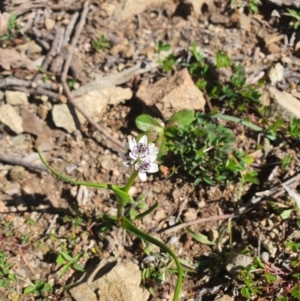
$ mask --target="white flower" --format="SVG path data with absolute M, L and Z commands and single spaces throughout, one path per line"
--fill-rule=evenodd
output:
M 147 176 L 146 173 L 154 173 L 158 171 L 158 166 L 157 164 L 152 162 L 151 160 L 146 160 L 148 161 L 141 161 L 136 163 L 135 165 L 135 169 L 139 171 L 138 174 L 140 178 L 142 181 L 146 181 Z
M 126 151 L 125 153 L 119 153 L 119 156 L 124 159 L 123 164 L 126 166 L 132 165 L 135 161 L 139 159 L 142 161 L 149 161 L 154 162 L 156 159 L 158 153 L 158 149 L 159 148 L 155 147 L 154 143 L 149 143 L 148 145 L 148 140 L 146 135 L 145 135 L 140 138 L 140 139 L 138 143 L 136 142 L 135 138 L 131 138 L 125 145 Z

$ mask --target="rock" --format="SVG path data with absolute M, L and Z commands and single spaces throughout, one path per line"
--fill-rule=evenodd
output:
M 251 29 L 251 17 L 248 16 L 244 14 L 242 14 L 239 19 L 238 22 L 238 26 L 239 28 L 244 30 L 246 31 L 250 31 Z
M 29 56 L 32 55 L 41 53 L 43 49 L 42 48 L 42 47 L 37 44 L 36 44 L 34 40 L 32 40 L 26 43 L 22 44 L 16 46 L 16 50 L 17 50 L 21 53 L 28 54 Z
M 22 166 L 14 166 L 10 171 L 9 175 L 12 180 L 17 182 L 21 180 L 25 177 L 26 172 L 24 167 Z
M 0 123 L 2 123 L 12 130 L 14 132 L 17 134 L 21 134 L 23 132 L 22 119 L 19 115 L 14 107 L 9 104 L 6 104 L 0 107 Z
M 270 256 L 274 258 L 276 254 L 277 250 L 277 248 L 273 242 L 271 241 L 262 241 L 262 246 L 267 250 L 270 255 Z
M 45 18 L 45 26 L 48 31 L 50 31 L 54 28 L 55 24 L 55 20 L 54 20 L 51 18 Z
M 101 4 L 103 10 L 105 10 L 105 12 L 106 12 L 108 16 L 112 16 L 114 13 L 116 9 L 116 6 L 114 4 L 105 2 L 103 4 L 102 2 L 102 6 Z
M 10 14 L 7 12 L 2 12 L 4 13 L 0 13 L 0 37 L 4 35 L 7 31 L 8 19 L 9 21 Z
M 156 4 L 161 4 L 161 0 L 138 0 L 140 1 L 132 0 L 126 0 L 117 6 L 114 11 L 113 18 L 119 22 L 120 22 L 129 18 L 134 15 L 136 15 L 142 13 L 148 6 L 152 6 Z
M 272 84 L 273 86 L 278 82 L 283 80 L 284 76 L 284 67 L 279 63 L 278 62 L 275 66 L 270 69 L 269 74 L 269 78 L 271 82 L 271 86 Z
M 241 254 L 233 254 L 228 257 L 227 262 L 226 269 L 232 276 L 236 276 L 242 268 L 243 268 L 251 264 L 253 260 L 253 258 L 252 257 Z
M 234 301 L 234 297 L 230 296 L 225 294 L 225 295 L 222 296 L 222 297 L 214 299 L 214 301 Z
M 20 54 L 19 52 L 14 49 L 1 49 L 0 47 L 0 65 L 3 69 L 8 70 L 12 69 L 11 68 L 11 67 L 16 69 L 21 68 L 25 68 L 29 70 L 37 70 L 37 66 L 29 59 L 26 57 L 24 53 Z
M 46 145 L 52 145 L 52 133 L 50 129 L 44 121 L 39 118 L 34 114 L 24 109 L 23 109 L 21 114 L 23 121 L 23 129 L 24 131 L 34 135 L 37 136 L 37 141 L 36 141 L 39 146 L 39 147 L 43 146 L 42 148 Z
M 294 97 L 290 94 L 284 91 L 280 91 L 277 89 L 273 87 L 269 87 L 269 93 L 275 104 L 277 106 L 276 111 L 284 120 L 289 120 L 293 117 L 300 118 L 300 104 L 299 100 Z
M 75 123 L 72 115 L 67 104 L 57 104 L 53 106 L 52 111 L 52 117 L 54 124 L 58 127 L 64 128 L 68 133 L 71 133 L 75 131 L 76 129 Z
M 204 97 L 202 93 L 195 85 L 189 74 L 187 69 L 183 69 L 175 74 L 169 78 L 164 78 L 151 85 L 147 86 L 143 86 L 139 89 L 137 93 L 137 97 L 139 98 L 148 106 L 156 108 L 162 115 L 166 119 L 170 118 L 174 113 L 182 109 L 200 110 L 203 111 L 205 105 L 205 101 Z
M 22 106 L 27 108 L 28 106 L 28 100 L 27 93 L 18 91 L 13 91 L 7 90 L 5 91 L 5 95 L 6 103 L 7 103 L 14 106 Z
M 138 301 L 146 301 L 149 297 L 149 293 L 147 290 L 140 287 L 141 279 L 141 271 L 137 265 L 127 260 L 115 262 L 107 262 L 107 264 L 102 266 L 102 271 L 110 269 L 105 275 L 94 281 L 89 281 L 78 285 L 70 290 L 70 292 L 74 299 L 78 301 L 86 300 L 93 301 Z
M 96 90 L 92 90 L 86 94 L 76 98 L 76 102 L 89 116 L 93 117 L 100 114 L 105 110 L 107 105 L 116 105 L 132 97 L 132 93 L 131 89 L 127 88 L 115 87 L 109 87 Z M 77 115 L 80 122 L 81 123 L 85 122 L 85 118 L 77 111 Z
M 203 5 L 206 5 L 209 11 L 215 8 L 214 1 L 212 0 L 185 0 L 184 3 L 189 4 L 193 7 L 193 10 L 195 14 L 197 17 L 201 15 L 202 13 L 202 9 Z
M 268 0 L 268 1 L 280 6 L 284 5 L 285 6 L 293 6 L 297 8 L 300 8 L 300 2 L 297 0 Z
M 184 219 L 185 223 L 186 222 L 190 221 L 198 219 L 197 218 L 197 213 L 198 213 L 196 209 L 194 208 L 188 208 L 184 214 L 183 213 Z
M 15 182 L 15 183 L 8 182 L 2 189 L 2 191 L 6 194 L 10 196 L 15 195 L 19 195 L 21 190 L 21 188 L 20 184 Z

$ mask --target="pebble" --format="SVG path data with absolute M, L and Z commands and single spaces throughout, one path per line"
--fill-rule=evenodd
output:
M 153 192 L 158 194 L 162 192 L 161 186 L 157 185 L 154 185 L 153 188 Z
M 24 167 L 20 166 L 14 166 L 10 171 L 9 175 L 12 180 L 17 182 L 23 179 L 25 176 L 26 171 Z
M 1 106 L 0 115 L 0 123 L 2 123 L 12 130 L 14 132 L 17 134 L 21 134 L 23 131 L 23 123 L 22 119 L 16 110 L 13 106 L 9 104 L 4 104 L 6 105 Z
M 19 194 L 20 192 L 20 184 L 16 183 L 7 183 L 2 189 L 2 191 L 6 194 L 10 196 Z
M 50 31 L 54 28 L 55 24 L 55 20 L 54 20 L 50 18 L 45 18 L 45 26 L 48 31 Z
M 190 208 L 182 215 L 184 216 L 184 220 L 185 222 L 187 221 L 191 221 L 197 219 L 197 210 L 194 208 Z
M 28 107 L 28 100 L 27 93 L 22 92 L 18 91 L 13 91 L 7 90 L 6 89 L 5 94 L 6 103 L 11 105 L 13 106 L 17 106 Z

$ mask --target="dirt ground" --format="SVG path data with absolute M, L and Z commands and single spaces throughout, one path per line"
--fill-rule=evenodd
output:
M 282 15 L 286 7 L 262 0 L 257 13 L 251 12 L 246 1 L 239 4 L 234 1 L 149 1 L 148 5 L 131 1 L 102 0 L 92 1 L 71 0 L 62 1 L 6 0 L 0 6 L 0 35 L 12 34 L 0 41 L 0 94 L 1 110 L 9 108 L 0 126 L 0 300 L 78 300 L 70 292 L 70 287 L 78 281 L 83 273 L 70 266 L 63 276 L 57 258 L 62 250 L 73 257 L 81 253 L 77 262 L 86 272 L 103 260 L 112 257 L 132 261 L 142 269 L 145 253 L 142 242 L 114 226 L 109 232 L 102 233 L 103 214 L 116 214 L 115 198 L 109 191 L 68 184 L 48 172 L 40 162 L 33 144 L 33 137 L 47 162 L 59 172 L 77 180 L 124 185 L 130 174 L 118 155 L 128 138 L 139 134 L 134 121 L 138 115 L 154 109 L 137 96 L 141 87 L 153 84 L 163 78 L 170 78 L 178 71 L 175 66 L 165 73 L 158 64 L 157 41 L 168 44 L 177 62 L 185 62 L 191 42 L 202 48 L 204 60 L 214 69 L 216 52 L 223 51 L 233 62 L 243 64 L 248 80 L 256 76 L 267 79 L 260 91 L 263 96 L 272 81 L 269 71 L 278 62 L 285 62 L 284 76 L 274 85 L 281 91 L 290 91 L 293 84 L 298 87 L 299 50 L 297 44 L 300 34 L 289 26 L 289 19 Z M 130 192 L 133 198 L 143 194 L 149 207 L 159 202 L 158 210 L 134 224 L 168 244 L 186 265 L 181 300 L 247 300 L 241 296 L 242 279 L 230 271 L 228 264 L 241 267 L 228 254 L 243 254 L 251 259 L 264 253 L 263 258 L 270 266 L 286 273 L 283 266 L 289 255 L 283 244 L 291 234 L 295 242 L 299 241 L 299 213 L 296 209 L 285 220 L 278 215 L 278 208 L 291 208 L 291 200 L 279 184 L 291 178 L 296 190 L 299 166 L 298 143 L 285 140 L 285 145 L 278 144 L 271 147 L 272 157 L 262 158 L 256 148 L 257 136 L 251 137 L 237 128 L 235 146 L 241 145 L 254 156 L 261 184 L 242 186 L 242 198 L 238 197 L 239 185 L 235 182 L 210 186 L 204 183 L 197 186 L 180 172 L 170 177 L 173 161 L 163 163 L 158 173 L 149 176 L 146 182 L 136 181 Z M 99 106 L 89 101 L 80 108 L 86 111 L 89 119 L 76 115 L 73 103 L 96 86 L 103 90 Z M 152 284 L 157 296 L 150 296 L 147 300 L 171 300 L 177 273 L 170 273 L 162 284 Z M 284 274 L 280 288 L 263 282 L 260 295 L 254 294 L 253 300 L 275 300 L 285 288 L 290 278 Z M 293 158 L 290 168 L 269 180 L 274 169 L 272 164 L 287 154 Z M 191 221 L 197 221 L 188 228 L 207 237 L 216 244 L 201 243 L 193 238 L 187 227 L 175 227 Z M 229 68 L 215 68 L 215 75 L 221 83 L 229 80 L 232 72 Z M 5 26 L 4 12 L 13 11 L 17 22 L 10 29 Z M 102 34 L 109 44 L 102 43 L 98 52 L 91 45 Z M 209 112 L 212 106 L 222 110 L 219 103 L 209 103 L 207 95 L 203 95 L 206 100 L 204 112 Z M 12 95 L 16 102 L 8 104 L 7 90 L 18 93 Z M 31 293 L 23 293 L 27 287 L 36 287 Z M 71 97 L 66 90 L 64 83 L 68 83 Z M 236 214 L 232 220 L 224 215 Z M 290 295 L 287 300 L 300 300 Z M 72 115 L 62 114 L 66 110 L 71 111 Z M 67 61 L 70 68 L 63 69 Z M 283 17 L 276 17 L 274 10 Z M 155 247 L 152 252 L 160 253 Z M 37 279 L 42 283 L 38 288 Z M 157 116 L 163 119 L 170 116 Z

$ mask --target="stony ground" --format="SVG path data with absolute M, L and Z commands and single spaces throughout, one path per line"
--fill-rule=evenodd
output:
M 202 63 L 211 69 L 207 87 L 214 82 L 224 84 L 232 79 L 233 68 L 217 66 L 216 53 L 221 52 L 235 64 L 241 64 L 245 71 L 246 85 L 253 85 L 260 94 L 260 106 L 265 105 L 268 111 L 266 124 L 274 124 L 277 117 L 284 121 L 276 141 L 268 143 L 262 132 L 252 132 L 241 123 L 231 124 L 220 118 L 218 122 L 229 127 L 235 135 L 234 148 L 243 150 L 253 158 L 251 168 L 257 172 L 261 184 L 253 185 L 233 180 L 212 185 L 202 180 L 198 186 L 180 169 L 172 175 L 177 163 L 171 155 L 160 166 L 159 173 L 149 176 L 146 182 L 136 181 L 130 192 L 133 198 L 143 195 L 147 207 L 159 204 L 157 210 L 135 223 L 141 229 L 168 244 L 182 261 L 185 271 L 180 300 L 245 300 L 245 289 L 253 300 L 300 300 L 299 271 L 299 213 L 290 196 L 297 199 L 299 160 L 298 141 L 284 132 L 292 117 L 299 118 L 299 35 L 292 18 L 285 15 L 287 8 L 296 9 L 298 2 L 263 1 L 257 6 L 255 1 L 139 1 L 84 1 L 79 0 L 57 1 L 7 0 L 0 4 L 0 65 L 1 71 L 0 90 L 0 300 L 171 300 L 177 276 L 172 261 L 156 247 L 148 246 L 115 226 L 106 232 L 104 214 L 116 215 L 115 199 L 109 191 L 68 184 L 48 172 L 41 163 L 34 147 L 33 138 L 48 163 L 59 172 L 79 181 L 98 182 L 124 185 L 130 174 L 118 154 L 123 148 L 127 139 L 139 135 L 134 119 L 144 112 L 165 121 L 182 108 L 207 113 L 215 111 L 242 118 L 237 108 L 209 95 L 206 89 L 198 89 L 195 84 L 197 79 L 184 68 L 191 60 L 190 48 L 193 43 L 202 57 Z M 254 105 L 247 103 L 242 115 L 258 126 L 263 119 Z M 170 46 L 168 51 L 158 51 L 158 41 Z M 167 69 L 161 62 L 169 57 L 173 60 Z M 142 270 L 156 272 L 150 276 L 141 277 Z M 290 160 L 287 168 L 281 162 L 287 155 Z M 285 241 L 294 242 L 292 250 L 287 248 Z M 247 267 L 255 272 L 247 274 Z M 147 259 L 154 267 L 147 265 Z

